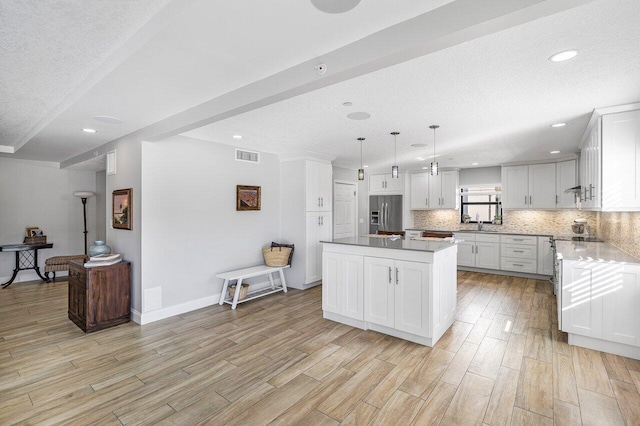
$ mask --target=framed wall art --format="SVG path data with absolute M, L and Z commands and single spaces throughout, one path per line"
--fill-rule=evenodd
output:
M 126 189 L 114 190 L 112 194 L 112 220 L 113 228 L 119 229 L 132 230 L 133 212 L 132 194 L 133 188 Z
M 261 186 L 253 186 L 237 185 L 237 189 L 236 193 L 237 197 L 236 210 L 240 211 L 249 210 L 261 210 Z

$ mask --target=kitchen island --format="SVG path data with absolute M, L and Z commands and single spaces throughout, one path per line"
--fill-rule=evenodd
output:
M 428 346 L 433 346 L 453 323 L 456 311 L 457 275 L 456 269 L 457 245 L 450 242 L 436 241 L 421 241 L 399 238 L 352 237 L 323 242 L 323 263 L 322 304 L 324 318 L 367 330 L 373 330 Z

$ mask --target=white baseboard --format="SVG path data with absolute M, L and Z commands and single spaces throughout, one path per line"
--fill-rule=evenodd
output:
M 216 294 L 214 295 L 166 307 L 139 314 L 140 318 L 140 321 L 134 321 L 142 325 L 157 321 L 181 314 L 199 309 L 219 303 L 220 294 Z
M 130 317 L 132 321 L 138 324 L 141 324 L 141 313 L 138 311 L 134 309 L 131 309 Z

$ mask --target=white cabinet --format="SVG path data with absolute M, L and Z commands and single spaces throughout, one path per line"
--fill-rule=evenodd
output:
M 629 345 L 640 346 L 640 315 L 638 311 L 640 304 L 640 265 L 616 264 L 606 266 L 607 272 L 605 277 L 600 277 L 600 290 L 603 294 L 602 299 L 602 314 L 603 324 L 602 331 L 603 339 Z
M 288 287 L 299 289 L 305 289 L 318 284 L 322 278 L 322 247 L 321 240 L 332 240 L 332 166 L 329 162 L 306 160 L 282 161 L 280 168 L 280 212 L 281 242 L 295 244 L 295 251 L 290 269 L 285 270 Z
M 592 124 L 588 127 L 582 142 L 580 146 L 581 150 L 580 163 L 580 178 L 582 207 L 588 209 L 595 209 L 601 207 L 601 194 L 602 190 L 601 183 L 601 122 L 600 118 L 595 120 L 592 118 Z
M 417 173 L 410 175 L 410 184 L 411 188 L 410 197 L 410 203 L 411 209 L 429 209 L 429 173 Z
M 363 292 L 364 286 L 363 275 L 364 269 L 363 256 L 357 255 L 346 255 L 328 252 L 324 254 L 323 259 L 322 307 L 324 311 L 338 314 L 361 321 L 364 320 L 364 312 L 363 307 L 364 301 Z
M 602 116 L 602 207 L 606 210 L 621 211 L 640 210 L 640 111 L 630 111 L 614 114 L 610 114 Z
M 460 239 L 465 240 L 458 244 L 458 256 L 457 265 L 462 266 L 499 270 L 500 268 L 500 239 L 499 235 L 468 233 L 455 233 L 455 239 Z
M 307 283 L 318 281 L 322 279 L 322 245 L 319 241 L 330 241 L 332 238 L 331 225 L 332 216 L 330 213 L 320 212 L 307 212 L 306 215 L 306 275 L 305 273 Z
M 404 186 L 403 188 L 404 179 L 402 174 L 399 175 L 398 178 L 392 178 L 390 174 L 374 174 L 369 176 L 369 193 L 374 194 L 399 193 L 403 193 Z
M 405 230 L 405 240 L 409 240 L 413 238 L 420 237 L 421 237 L 422 233 L 422 231 L 416 230 Z
M 576 197 L 574 193 L 565 193 L 566 190 L 577 186 L 576 165 L 576 160 L 570 160 L 568 161 L 560 162 L 556 164 L 556 208 L 563 208 L 571 209 L 576 207 L 575 197 Z
M 521 235 L 501 235 L 500 238 L 501 248 L 500 246 L 501 258 L 500 269 L 507 271 L 511 271 L 524 273 L 535 274 L 537 271 L 537 236 Z
M 502 172 L 503 198 L 502 202 L 503 208 L 514 209 L 544 209 L 556 207 L 556 166 L 554 162 L 549 164 L 543 164 L 503 167 Z
M 538 236 L 537 257 L 537 273 L 540 275 L 553 275 L 553 271 L 555 259 L 553 257 L 553 252 L 551 248 L 551 244 L 550 237 Z
M 306 161 L 305 180 L 305 185 L 306 211 L 332 211 L 332 167 L 330 163 L 326 163 L 313 161 Z
M 458 191 L 459 179 L 459 171 L 444 171 L 433 177 L 428 173 L 419 173 L 411 175 L 411 209 L 458 209 L 460 195 Z
M 430 265 L 425 263 L 413 262 L 370 257 L 364 257 L 364 289 L 365 321 L 409 333 L 430 337 L 428 316 L 424 314 L 429 308 L 429 284 Z
M 573 261 L 563 260 L 562 285 L 562 331 L 579 335 L 597 338 L 602 338 L 602 290 L 599 283 L 598 272 L 604 265 L 592 262 Z

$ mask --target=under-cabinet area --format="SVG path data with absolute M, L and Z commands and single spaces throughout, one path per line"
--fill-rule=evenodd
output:
M 324 317 L 339 322 L 366 330 L 370 329 L 432 347 L 454 321 L 456 308 L 456 259 L 457 245 L 443 242 L 379 239 L 362 237 L 358 238 L 346 238 L 323 243 L 323 269 L 322 304 Z

